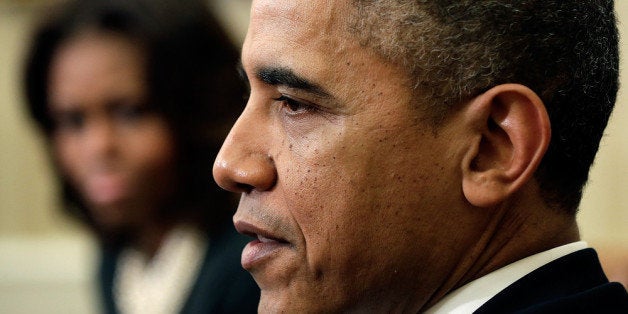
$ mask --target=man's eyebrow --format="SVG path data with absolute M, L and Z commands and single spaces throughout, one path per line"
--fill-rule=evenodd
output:
M 291 88 L 301 90 L 305 92 L 313 94 L 319 97 L 328 98 L 333 98 L 330 94 L 321 87 L 296 74 L 290 68 L 274 67 L 262 67 L 255 72 L 258 79 L 267 84 L 275 86 L 282 85 Z

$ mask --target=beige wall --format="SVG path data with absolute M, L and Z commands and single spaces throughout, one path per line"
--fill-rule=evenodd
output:
M 621 39 L 620 71 L 621 83 L 617 104 L 606 131 L 595 163 L 590 175 L 589 183 L 585 191 L 585 196 L 581 205 L 579 220 L 583 237 L 593 244 L 606 245 L 621 245 L 628 252 L 628 62 L 628 1 L 615 1 L 619 22 L 619 28 Z
M 0 3 L 0 42 L 2 46 L 0 50 L 0 213 L 0 235 L 27 234 L 37 234 L 53 232 L 64 229 L 65 223 L 55 208 L 57 204 L 54 193 L 54 187 L 51 172 L 44 153 L 42 141 L 27 122 L 21 106 L 23 100 L 20 88 L 20 82 L 23 53 L 25 49 L 33 13 L 32 7 Z

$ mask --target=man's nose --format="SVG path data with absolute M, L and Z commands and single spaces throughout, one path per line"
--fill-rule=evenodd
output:
M 270 152 L 270 143 L 268 134 L 264 131 L 268 126 L 264 124 L 264 117 L 256 116 L 247 108 L 237 120 L 226 139 L 215 161 L 213 169 L 213 176 L 218 185 L 225 189 L 233 192 L 244 193 L 255 191 L 266 191 L 273 188 L 277 179 L 277 174 L 273 158 Z

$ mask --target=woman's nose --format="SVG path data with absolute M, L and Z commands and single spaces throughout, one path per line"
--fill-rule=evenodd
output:
M 84 140 L 85 146 L 91 156 L 98 157 L 109 155 L 116 149 L 116 132 L 111 122 L 100 119 L 94 121 L 90 121 L 84 136 L 85 136 Z

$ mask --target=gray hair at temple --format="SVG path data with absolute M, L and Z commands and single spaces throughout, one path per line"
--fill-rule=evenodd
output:
M 575 214 L 604 130 L 615 103 L 618 86 L 618 38 L 613 1 L 608 0 L 354 0 L 355 11 L 349 22 L 350 32 L 365 46 L 373 49 L 386 60 L 406 69 L 412 83 L 417 107 L 425 111 L 437 130 L 439 125 L 456 106 L 499 84 L 518 83 L 529 87 L 541 97 L 549 114 L 552 128 L 552 137 L 549 149 L 535 175 L 547 203 L 569 214 Z

